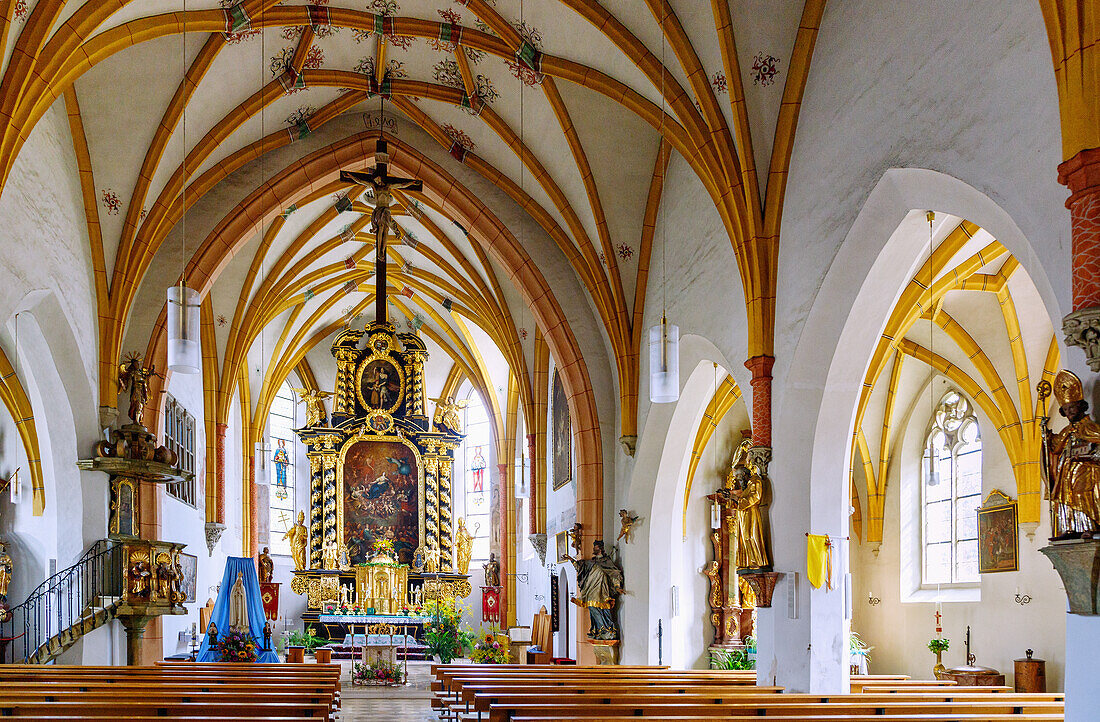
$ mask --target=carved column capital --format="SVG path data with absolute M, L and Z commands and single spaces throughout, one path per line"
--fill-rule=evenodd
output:
M 1096 372 L 1100 371 L 1100 307 L 1089 307 L 1069 313 L 1063 320 L 1062 328 L 1067 346 L 1078 346 L 1085 351 L 1087 363 L 1092 371 Z
M 205 535 L 209 556 L 212 557 L 214 547 L 216 546 L 226 528 L 225 524 L 214 522 L 207 522 L 205 525 Z

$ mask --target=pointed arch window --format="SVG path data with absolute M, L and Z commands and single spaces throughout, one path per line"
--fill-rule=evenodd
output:
M 978 582 L 977 510 L 981 502 L 982 480 L 982 448 L 979 424 L 969 401 L 959 392 L 953 389 L 945 393 L 937 406 L 924 448 L 921 480 L 922 580 L 923 585 L 958 584 Z
M 297 400 L 289 382 L 284 382 L 274 398 L 267 419 L 268 446 L 263 452 L 267 454 L 268 492 L 270 541 L 269 546 L 272 554 L 290 555 L 290 545 L 283 537 L 292 524 L 296 514 L 295 475 L 295 465 L 297 436 L 293 431 L 296 425 Z

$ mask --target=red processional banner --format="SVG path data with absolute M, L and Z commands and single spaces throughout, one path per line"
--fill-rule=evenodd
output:
M 499 624 L 500 620 L 500 601 L 501 587 L 496 587 L 482 586 L 483 622 L 491 622 Z
M 269 620 L 273 621 L 278 618 L 279 598 L 279 583 L 271 582 L 260 582 L 261 598 L 265 616 Z

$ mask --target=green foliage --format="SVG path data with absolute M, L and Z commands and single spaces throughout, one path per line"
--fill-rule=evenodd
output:
M 470 655 L 472 661 L 479 664 L 507 664 L 510 660 L 508 637 L 492 626 L 489 632 L 485 632 L 484 629 L 479 630 L 478 641 L 474 645 Z
M 309 627 L 306 632 L 295 630 L 291 631 L 287 639 L 287 646 L 293 646 L 304 647 L 306 651 L 311 652 L 316 648 L 327 644 L 326 640 L 319 638 L 313 634 L 313 628 Z
M 437 602 L 433 600 L 424 604 L 424 613 L 432 617 L 425 629 L 425 641 L 431 654 L 438 657 L 442 663 L 449 663 L 454 659 L 462 656 L 472 645 L 474 637 L 472 630 L 460 628 L 463 608 L 460 603 Z
M 949 639 L 943 638 L 933 638 L 928 643 L 928 647 L 931 652 L 936 653 L 941 653 L 949 649 Z
M 755 660 L 749 657 L 747 653 L 740 650 L 726 650 L 716 649 L 712 651 L 712 667 L 716 669 L 729 670 L 751 670 L 755 669 Z
M 866 644 L 857 632 L 850 632 L 850 653 L 862 655 L 866 659 L 867 663 L 871 661 L 869 652 L 874 648 Z

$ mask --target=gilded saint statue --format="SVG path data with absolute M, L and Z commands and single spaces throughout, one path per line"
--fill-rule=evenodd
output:
M 1076 375 L 1067 370 L 1060 370 L 1054 378 L 1053 395 L 1069 424 L 1056 433 L 1051 432 L 1044 416 L 1044 450 L 1048 458 L 1041 466 L 1045 476 L 1048 497 L 1051 503 L 1053 533 L 1056 538 L 1074 538 L 1100 530 L 1100 458 L 1096 455 L 1100 448 L 1100 425 L 1088 416 L 1088 403 L 1084 399 L 1082 383 Z M 1039 395 L 1043 404 L 1048 390 L 1040 383 Z
M 290 548 L 296 572 L 307 569 L 306 554 L 306 550 L 308 539 L 308 532 L 304 523 L 305 517 L 304 511 L 300 511 L 296 523 L 285 533 L 283 538 L 289 542 Z
M 142 358 L 136 354 L 130 354 L 123 363 L 119 364 L 117 382 L 121 391 L 129 393 L 129 404 L 128 413 L 129 417 L 134 424 L 141 425 L 145 407 L 148 400 L 149 384 L 149 379 L 157 375 L 154 364 L 146 368 L 142 364 Z
M 6 601 L 7 593 L 14 569 L 13 560 L 7 552 L 4 542 L 0 542 L 0 602 Z
M 242 572 L 238 572 L 237 578 L 231 590 L 229 601 L 229 620 L 230 628 L 245 631 L 250 630 L 248 617 L 246 595 Z
M 731 536 L 735 538 L 734 562 L 737 569 L 763 569 L 769 567 L 763 512 L 765 493 L 765 479 L 749 458 L 748 452 L 752 445 L 751 439 L 744 439 L 735 453 L 722 495 L 725 499 L 723 503 L 732 509 L 727 519 Z
M 327 416 L 322 401 L 332 396 L 332 392 L 324 392 L 313 389 L 293 388 L 292 390 L 299 394 L 299 401 L 306 403 L 306 426 L 312 428 L 325 426 L 327 423 Z
M 467 399 L 456 400 L 449 396 L 445 398 L 436 398 L 430 399 L 436 403 L 433 423 L 437 430 L 448 430 L 456 434 L 463 434 L 462 421 L 459 411 L 465 408 L 469 404 Z
M 273 581 L 273 561 L 269 553 L 269 547 L 264 547 L 258 559 L 258 574 L 260 583 L 269 583 Z
M 588 638 L 596 640 L 618 640 L 620 636 L 616 610 L 618 596 L 624 593 L 622 569 L 612 558 L 605 553 L 604 544 L 601 540 L 594 540 L 591 558 L 578 560 L 566 554 L 564 558 L 572 563 L 577 573 L 578 596 L 570 600 L 575 604 L 588 609 L 590 622 Z
M 455 536 L 456 560 L 456 568 L 459 574 L 467 574 L 472 553 L 472 545 L 473 537 L 466 528 L 464 518 L 459 517 Z

